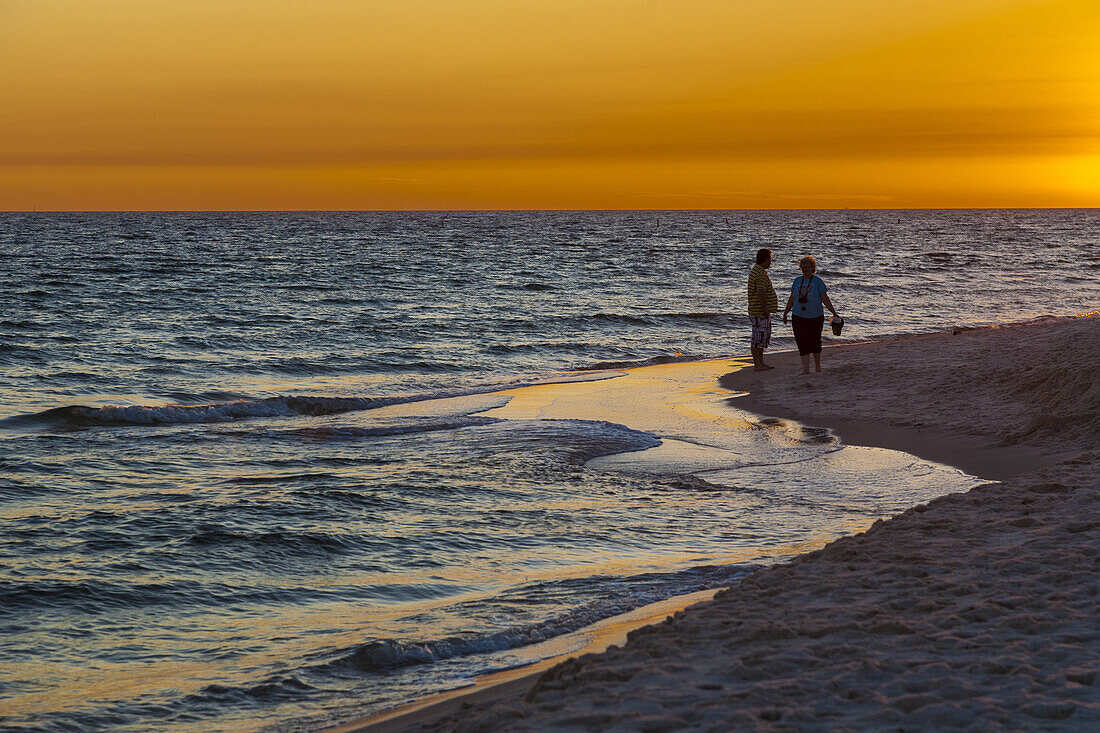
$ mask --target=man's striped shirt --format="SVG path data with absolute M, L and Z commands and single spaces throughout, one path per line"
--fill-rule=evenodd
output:
M 777 310 L 777 295 L 766 270 L 761 264 L 755 264 L 750 273 L 748 281 L 748 316 L 762 316 Z

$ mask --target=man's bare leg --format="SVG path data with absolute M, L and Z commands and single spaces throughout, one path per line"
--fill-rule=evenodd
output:
M 822 372 L 821 361 L 821 352 L 815 352 L 813 356 L 815 367 L 815 372 Z
M 801 355 L 801 357 L 803 368 L 802 374 L 809 374 L 810 372 L 809 368 L 810 360 L 810 354 Z
M 763 359 L 764 349 L 760 348 L 751 348 L 750 351 L 752 355 L 754 364 L 754 371 L 763 371 L 775 368 L 764 363 Z

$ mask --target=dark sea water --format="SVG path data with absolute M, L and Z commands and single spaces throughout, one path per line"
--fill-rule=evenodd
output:
M 213 214 L 0 214 L 0 728 L 19 730 L 238 730 L 311 728 L 469 682 L 474 676 L 563 652 L 564 635 L 649 602 L 729 584 L 749 570 L 939 494 L 968 488 L 972 477 L 900 454 L 839 446 L 819 433 L 762 429 L 732 437 L 745 459 L 719 484 L 670 473 L 608 471 L 589 459 L 658 446 L 664 437 L 626 425 L 580 420 L 506 420 L 481 413 L 508 400 L 491 392 L 514 385 L 608 377 L 602 367 L 746 354 L 745 280 L 757 247 L 777 253 L 771 275 L 783 298 L 801 254 L 813 254 L 847 325 L 843 341 L 1076 314 L 1100 308 L 1100 213 L 1091 211 L 830 212 L 632 212 Z M 778 326 L 776 349 L 794 345 Z

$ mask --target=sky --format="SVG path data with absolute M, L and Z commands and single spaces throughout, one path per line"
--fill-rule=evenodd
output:
M 186 0 L 0 0 L 0 210 L 326 210 L 1100 207 L 1100 2 L 1093 0 Z

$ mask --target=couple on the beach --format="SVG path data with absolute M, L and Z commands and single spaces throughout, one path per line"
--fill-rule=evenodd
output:
M 843 322 L 830 300 L 825 283 L 816 274 L 817 264 L 813 257 L 805 256 L 798 262 L 803 275 L 794 280 L 782 318 L 785 325 L 788 315 L 792 314 L 792 328 L 803 366 L 803 374 L 810 374 L 810 356 L 812 355 L 817 373 L 821 371 L 821 336 L 824 323 L 824 304 L 839 323 Z M 769 347 L 771 335 L 771 314 L 778 310 L 778 298 L 767 271 L 772 263 L 772 251 L 765 248 L 757 251 L 756 260 L 748 279 L 748 312 L 751 323 L 751 352 L 756 372 L 775 368 L 763 361 L 764 350 Z

